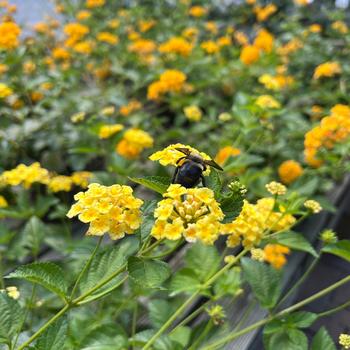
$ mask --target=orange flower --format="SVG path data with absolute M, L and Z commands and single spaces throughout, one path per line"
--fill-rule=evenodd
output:
M 220 149 L 215 158 L 215 160 L 219 165 L 223 166 L 228 159 L 228 158 L 232 156 L 233 157 L 237 156 L 242 152 L 237 148 L 235 148 L 231 146 L 227 146 Z
M 303 171 L 303 169 L 299 163 L 293 160 L 288 160 L 286 161 L 285 161 L 279 166 L 278 171 L 279 176 L 281 180 L 284 184 L 289 184 L 296 180 L 296 179 L 302 175 Z
M 287 247 L 282 245 L 276 244 L 269 244 L 265 246 L 264 251 L 264 260 L 271 264 L 275 269 L 280 269 L 286 264 L 287 260 L 285 256 L 286 255 L 290 253 L 290 249 Z
M 252 45 L 246 45 L 248 46 L 244 46 L 241 52 L 240 57 L 241 62 L 246 65 L 250 65 L 257 61 L 259 59 L 260 55 L 259 49 L 256 47 Z

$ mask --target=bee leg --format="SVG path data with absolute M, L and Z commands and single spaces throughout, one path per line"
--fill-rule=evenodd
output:
M 201 177 L 201 180 L 203 187 L 206 187 L 206 183 L 205 179 L 203 175 L 201 175 L 200 179 Z
M 187 156 L 179 158 L 176 162 L 176 164 L 179 164 L 180 161 L 188 157 Z
M 171 183 L 174 184 L 176 179 L 177 174 L 178 174 L 179 169 L 180 168 L 176 167 L 174 174 L 172 178 Z

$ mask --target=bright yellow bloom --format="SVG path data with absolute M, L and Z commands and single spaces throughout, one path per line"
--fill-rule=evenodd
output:
M 115 112 L 115 107 L 113 106 L 108 106 L 106 107 L 101 110 L 101 114 L 103 115 L 110 116 L 108 115 L 113 115 Z
M 309 26 L 309 31 L 313 33 L 317 33 L 321 32 L 322 28 L 321 25 L 317 24 L 313 24 Z
M 185 29 L 184 29 L 181 34 L 184 37 L 188 39 L 192 39 L 193 40 L 198 34 L 199 30 L 197 28 L 193 27 L 189 27 Z
M 19 44 L 19 40 L 18 39 L 21 33 L 21 29 L 20 28 L 16 23 L 8 21 L 9 22 L 6 22 L 0 23 L 0 49 L 3 49 L 8 50 L 16 48 Z
M 80 21 L 87 19 L 91 17 L 91 12 L 86 10 L 83 10 L 79 11 L 76 15 L 76 19 Z
M 304 143 L 305 150 L 304 151 L 305 159 L 308 164 L 314 167 L 319 167 L 322 163 L 321 159 L 317 159 L 317 153 L 319 149 L 323 147 L 327 149 L 333 148 L 335 144 L 346 140 L 350 134 L 350 107 L 345 105 L 338 104 L 333 107 L 330 115 L 323 118 L 320 123 L 308 132 L 306 133 Z
M 255 104 L 260 107 L 264 109 L 277 109 L 281 107 L 280 103 L 274 98 L 270 95 L 261 95 L 256 99 Z
M 94 8 L 103 6 L 105 4 L 105 0 L 86 0 L 86 7 L 89 8 Z
M 184 113 L 187 118 L 188 119 L 192 121 L 200 121 L 202 117 L 202 113 L 201 109 L 197 106 L 195 105 L 191 105 L 193 106 L 188 106 L 184 108 Z
M 234 33 L 234 37 L 237 42 L 241 45 L 247 46 L 249 42 L 248 36 L 244 33 L 244 32 L 238 31 Z
M 303 47 L 303 43 L 297 38 L 293 38 L 285 44 L 277 49 L 277 53 L 282 56 L 285 57 L 292 53 L 296 52 L 298 50 Z
M 309 2 L 309 0 L 293 0 L 296 5 L 301 6 L 306 6 Z
M 305 201 L 304 205 L 306 208 L 311 210 L 311 212 L 315 214 L 320 212 L 322 209 L 321 205 L 317 201 L 313 200 L 309 200 Z
M 90 29 L 86 26 L 76 22 L 72 22 L 74 23 L 69 23 L 65 25 L 63 30 L 65 34 L 68 38 L 66 42 L 66 46 L 72 47 L 77 42 L 82 39 L 85 35 L 89 33 Z
M 100 127 L 99 134 L 99 138 L 101 139 L 105 139 L 110 137 L 124 128 L 125 127 L 121 124 L 114 124 L 112 125 L 104 125 Z
M 1 182 L 8 185 L 12 186 L 16 186 L 22 184 L 26 188 L 30 188 L 33 183 L 37 182 L 45 184 L 49 181 L 49 172 L 45 169 L 40 166 L 40 163 L 36 162 L 29 166 L 22 164 L 18 165 L 17 167 L 11 170 L 5 171 L 1 174 Z
M 97 40 L 103 42 L 110 44 L 110 45 L 114 45 L 118 43 L 119 41 L 119 37 L 109 32 L 101 32 L 97 34 Z
M 252 45 L 247 45 L 243 47 L 240 54 L 240 59 L 242 63 L 246 65 L 250 65 L 257 61 L 258 60 L 260 56 L 260 52 L 258 48 Z
M 257 5 L 253 8 L 253 10 L 259 22 L 262 22 L 268 19 L 271 15 L 277 11 L 277 9 L 276 5 L 270 3 L 264 7 Z
M 70 117 L 70 118 L 73 123 L 77 123 L 83 121 L 85 119 L 86 115 L 86 113 L 84 112 L 78 112 L 74 114 Z
M 269 74 L 264 74 L 258 78 L 259 82 L 264 85 L 267 89 L 274 90 L 280 90 L 287 87 L 291 85 L 294 81 L 293 77 L 280 74 L 273 76 Z
M 230 37 L 226 36 L 224 36 L 217 39 L 217 45 L 220 47 L 228 46 L 232 45 L 232 41 Z
M 206 41 L 200 44 L 201 47 L 205 52 L 209 54 L 213 54 L 218 52 L 220 51 L 220 47 L 216 42 L 209 40 L 210 41 Z
M 326 62 L 316 67 L 313 77 L 314 79 L 318 79 L 322 77 L 331 77 L 337 74 L 340 74 L 341 72 L 341 67 L 339 63 L 335 61 L 331 62 L 330 60 L 330 62 Z
M 180 37 L 173 37 L 159 46 L 159 52 L 166 54 L 172 54 L 172 53 L 180 55 L 186 57 L 190 54 L 193 48 L 193 45 L 188 42 L 184 39 Z
M 207 30 L 213 34 L 217 34 L 218 32 L 218 28 L 217 24 L 213 21 L 209 21 L 205 23 L 205 27 L 206 29 Z
M 350 335 L 346 334 L 340 334 L 339 337 L 339 345 L 340 345 L 346 349 L 350 349 Z
M 119 111 L 121 115 L 125 117 L 126 116 L 130 115 L 130 114 L 139 110 L 142 108 L 142 104 L 138 101 L 136 99 L 132 99 L 128 104 L 120 107 Z
M 125 233 L 131 234 L 140 226 L 141 220 L 141 213 L 140 208 L 144 201 L 136 198 L 132 195 L 133 189 L 128 186 L 115 185 L 107 187 L 94 183 L 89 185 L 87 191 L 78 193 L 74 197 L 77 203 L 73 204 L 67 215 L 70 218 L 78 215 L 80 221 L 90 224 L 87 234 L 100 236 L 108 232 L 112 240 L 124 237 Z
M 287 190 L 285 186 L 279 182 L 273 181 L 271 182 L 265 186 L 266 188 L 271 194 L 276 195 L 283 195 L 285 194 Z
M 279 176 L 282 182 L 287 185 L 293 182 L 302 175 L 303 171 L 303 169 L 300 164 L 299 162 L 292 160 L 289 160 L 285 161 L 279 166 L 278 171 Z
M 8 206 L 8 203 L 4 196 L 0 195 L 0 208 L 4 208 Z
M 268 53 L 271 52 L 274 44 L 274 36 L 269 32 L 265 29 L 261 29 L 258 33 L 258 34 L 254 41 L 253 45 L 263 51 Z
M 59 191 L 69 192 L 72 188 L 73 182 L 71 178 L 72 177 L 61 175 L 51 177 L 48 183 L 48 188 L 53 192 L 61 192 Z
M 128 50 L 131 52 L 133 52 L 141 56 L 150 54 L 156 50 L 156 44 L 154 41 L 146 39 L 138 39 L 128 46 Z
M 193 16 L 194 17 L 201 17 L 205 15 L 208 11 L 205 7 L 199 6 L 192 6 L 189 10 L 189 15 Z
M 217 239 L 220 233 L 220 222 L 224 217 L 219 205 L 215 200 L 213 191 L 207 188 L 194 188 L 188 189 L 178 184 L 171 184 L 163 197 L 166 198 L 159 202 L 154 214 L 156 221 L 150 234 L 157 239 L 179 240 L 182 236 L 189 242 L 194 242 L 199 240 L 206 244 L 213 244 Z
M 221 148 L 215 157 L 215 161 L 220 165 L 223 166 L 228 159 L 230 157 L 234 157 L 238 156 L 241 152 L 240 149 L 232 147 L 233 146 L 228 146 Z
M 265 255 L 264 259 L 269 263 L 276 269 L 280 269 L 285 265 L 287 261 L 285 255 L 290 253 L 290 249 L 287 247 L 282 245 L 276 244 L 269 244 L 265 246 L 264 251 L 264 255 Z
M 30 74 L 35 71 L 36 67 L 36 64 L 32 61 L 27 61 L 23 63 L 23 72 L 26 74 Z
M 80 186 L 82 188 L 87 188 L 89 183 L 90 178 L 94 175 L 90 172 L 86 171 L 76 171 L 78 172 L 74 172 L 71 176 L 71 179 L 74 185 Z
M 93 49 L 94 45 L 93 42 L 89 41 L 82 41 L 77 43 L 73 46 L 73 50 L 78 53 L 82 54 L 86 54 L 87 55 L 91 53 Z
M 5 84 L 4 83 L 0 83 L 0 99 L 5 98 L 12 95 L 13 94 L 13 90 Z
M 158 81 L 156 81 L 149 85 L 147 95 L 148 99 L 155 100 L 159 99 L 162 95 L 168 92 L 181 92 L 184 88 L 187 77 L 183 72 L 176 70 L 167 70 L 163 73 L 162 73 Z
M 176 162 L 182 157 L 184 156 L 184 154 L 176 149 L 177 148 L 186 148 L 190 150 L 191 152 L 196 153 L 203 157 L 203 159 L 208 160 L 212 159 L 206 153 L 202 152 L 200 152 L 196 149 L 188 145 L 184 145 L 179 143 L 175 144 L 172 144 L 168 146 L 164 149 L 160 151 L 158 151 L 152 154 L 149 158 L 150 160 L 155 161 L 159 161 L 160 164 L 164 166 L 170 165 L 177 166 Z M 208 166 L 208 168 L 204 173 L 204 175 L 208 175 L 210 173 L 210 169 Z
M 120 20 L 116 18 L 114 19 L 113 19 L 109 21 L 108 22 L 108 27 L 113 29 L 117 29 L 120 25 Z
M 343 34 L 349 33 L 348 32 L 348 27 L 346 23 L 338 20 L 332 23 L 331 28 Z
M 130 129 L 124 133 L 123 138 L 116 146 L 116 152 L 125 158 L 129 159 L 133 159 L 139 156 L 139 155 L 145 148 L 149 148 L 153 146 L 154 139 L 146 132 L 140 129 L 134 128 L 135 129 Z
M 6 72 L 7 70 L 8 72 L 8 66 L 4 64 L 0 63 L 0 75 Z
M 148 31 L 156 25 L 156 21 L 154 20 L 140 20 L 138 23 L 139 30 L 143 33 Z

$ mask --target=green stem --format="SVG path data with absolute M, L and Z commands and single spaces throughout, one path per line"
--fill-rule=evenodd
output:
M 203 310 L 211 301 L 212 300 L 208 300 L 193 312 L 190 314 L 177 325 L 170 331 L 170 334 L 174 333 L 179 327 L 181 327 L 189 322 L 203 311 Z
M 328 316 L 341 310 L 346 308 L 350 306 L 350 300 L 336 307 L 323 312 L 318 314 L 318 317 L 323 317 Z
M 206 325 L 203 331 L 190 347 L 188 350 L 197 350 L 198 348 L 198 346 L 207 335 L 209 333 L 213 326 L 213 323 L 211 319 L 210 318 Z
M 176 250 L 183 242 L 183 239 L 180 239 L 176 245 L 175 243 L 175 246 L 160 254 L 155 256 L 143 256 L 143 255 L 140 257 L 147 259 L 157 259 L 162 258 L 170 254 Z
M 320 253 L 317 258 L 315 258 L 304 273 L 300 278 L 289 290 L 284 296 L 277 304 L 274 309 L 276 310 L 279 306 L 283 304 L 283 302 L 287 300 L 294 292 L 305 280 L 314 269 L 319 261 L 321 256 L 321 253 Z
M 26 308 L 24 316 L 20 326 L 17 331 L 17 334 L 12 346 L 13 350 L 16 346 L 19 336 L 24 325 L 28 316 L 30 308 L 32 307 L 33 301 L 35 296 L 36 288 L 36 284 L 34 284 L 32 288 L 32 292 L 28 303 Z
M 236 325 L 233 329 L 233 332 L 237 330 L 242 326 L 249 316 L 253 310 L 256 304 L 256 300 L 253 300 L 248 307 L 247 307 L 238 323 Z
M 155 341 L 167 330 L 176 319 L 199 295 L 202 290 L 206 289 L 218 278 L 236 263 L 240 258 L 246 254 L 248 250 L 245 249 L 235 257 L 230 263 L 226 265 L 217 272 L 202 285 L 200 289 L 194 292 L 176 311 L 163 325 L 148 341 L 142 349 L 142 350 L 146 350 L 150 348 Z
M 85 265 L 78 276 L 78 277 L 74 285 L 69 299 L 71 300 L 73 297 L 78 287 L 79 283 L 87 270 L 90 266 L 92 262 L 92 261 L 96 254 L 101 244 L 103 237 L 104 236 L 101 236 L 98 241 L 97 246 L 96 244 L 95 248 L 87 261 Z
M 350 274 L 348 276 L 330 286 L 299 302 L 285 309 L 274 315 L 272 315 L 249 326 L 237 332 L 230 334 L 214 343 L 210 344 L 201 350 L 214 350 L 235 339 L 245 334 L 266 324 L 274 319 L 278 318 L 294 311 L 333 291 L 335 289 L 345 284 L 346 283 L 350 282 Z
M 137 300 L 136 300 L 133 312 L 132 323 L 131 336 L 133 339 L 136 333 L 137 320 L 138 306 Z M 134 346 L 132 346 L 132 349 L 134 349 Z
M 69 310 L 71 306 L 67 304 L 55 315 L 44 325 L 34 334 L 16 350 L 22 350 L 29 346 L 35 339 L 39 336 L 53 323 L 62 316 Z

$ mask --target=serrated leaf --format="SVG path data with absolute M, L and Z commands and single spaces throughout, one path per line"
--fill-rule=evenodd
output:
M 306 328 L 312 325 L 318 317 L 317 314 L 309 312 L 303 311 L 299 311 L 289 314 L 286 318 L 286 322 L 290 327 L 301 328 Z
M 25 240 L 25 246 L 30 249 L 34 253 L 32 254 L 36 255 L 39 253 L 41 244 L 45 234 L 45 225 L 38 217 L 34 216 L 29 219 L 24 227 L 23 232 L 23 236 Z
M 169 277 L 171 272 L 170 268 L 167 263 L 157 260 L 147 259 L 143 259 L 136 257 L 130 257 L 128 260 L 128 264 L 127 268 L 130 276 L 135 282 L 146 287 L 151 288 L 157 288 Z
M 333 340 L 330 336 L 325 327 L 321 327 L 314 337 L 311 344 L 311 349 L 309 350 L 321 350 L 319 349 L 326 350 L 336 350 L 336 347 Z
M 68 327 L 66 318 L 62 317 L 55 322 L 46 329 L 44 333 L 40 335 L 35 345 L 35 350 L 60 350 L 64 347 L 67 334 L 67 327 Z
M 173 294 L 177 294 L 183 292 L 191 292 L 195 291 L 199 289 L 201 285 L 201 282 L 198 277 L 196 273 L 191 269 L 187 268 L 184 268 L 180 270 L 176 272 L 176 273 L 172 279 L 169 287 Z
M 6 292 L 2 291 L 0 294 L 0 315 L 1 313 L 0 322 L 0 343 L 10 342 L 11 340 L 16 334 L 22 322 L 23 316 L 23 312 L 18 302 L 12 298 L 8 296 Z
M 216 169 L 211 169 L 209 176 L 206 179 L 206 187 L 210 188 L 214 193 L 216 198 L 219 196 L 221 189 L 222 186 L 220 177 L 218 171 L 214 170 Z
M 95 286 L 99 282 L 109 277 L 125 263 L 126 263 L 128 257 L 136 251 L 138 247 L 138 240 L 134 237 L 127 237 L 120 242 L 116 245 L 111 247 L 104 251 L 96 255 L 84 276 L 81 281 L 80 288 L 82 293 L 83 293 Z M 99 294 L 103 289 L 107 289 L 117 280 L 113 279 L 113 280 L 102 288 L 97 291 Z M 120 276 L 116 278 L 121 278 Z
M 185 257 L 186 267 L 192 269 L 197 275 L 200 280 L 203 281 L 207 280 L 220 266 L 220 257 L 218 252 L 215 246 L 209 246 L 205 245 L 200 242 L 197 242 L 191 246 L 191 247 L 187 252 Z
M 282 275 L 281 272 L 263 263 L 247 258 L 243 258 L 241 262 L 243 270 L 243 274 L 245 279 L 249 284 L 255 296 L 259 301 L 262 307 L 265 308 L 270 309 L 275 306 L 276 302 L 277 302 L 281 292 L 281 279 Z
M 225 272 L 216 282 L 214 286 L 215 296 L 217 297 L 221 297 L 225 295 L 230 295 L 234 296 L 238 294 L 241 290 L 241 270 L 239 267 L 235 267 Z
M 153 326 L 156 328 L 160 328 L 173 314 L 176 310 L 176 306 L 172 304 L 166 300 L 158 299 L 154 300 L 152 300 L 148 303 L 149 317 L 151 321 Z
M 271 240 L 275 243 L 277 243 L 286 246 L 295 250 L 297 250 L 307 252 L 315 257 L 319 256 L 315 250 L 306 238 L 304 238 L 301 234 L 291 231 L 287 231 L 289 232 L 284 232 L 279 234 Z
M 275 350 L 279 349 L 288 350 L 308 350 L 308 341 L 306 335 L 302 331 L 295 329 L 290 330 L 276 333 L 271 336 L 267 342 L 267 346 L 266 350 Z
M 335 243 L 325 245 L 322 249 L 323 252 L 332 254 L 337 256 L 349 262 L 350 262 L 350 240 L 341 240 Z
M 51 262 L 37 262 L 30 264 L 21 266 L 4 278 L 14 278 L 23 279 L 31 282 L 36 283 L 57 294 L 64 299 L 66 298 L 67 284 L 62 269 L 57 265 Z
M 175 342 L 179 343 L 182 347 L 182 349 L 186 349 L 186 348 L 189 343 L 191 335 L 191 329 L 192 328 L 183 326 L 181 327 L 177 327 L 174 331 L 169 334 L 169 338 L 174 342 Z
M 170 180 L 168 177 L 152 176 L 148 176 L 146 177 L 135 178 L 133 177 L 129 177 L 130 180 L 134 182 L 142 185 L 161 194 L 165 193 L 170 184 Z
M 224 223 L 231 222 L 239 215 L 242 209 L 243 205 L 243 197 L 240 193 L 236 192 L 232 193 L 231 194 L 231 195 L 220 200 L 220 207 L 223 212 L 225 215 L 225 217 L 223 221 Z

